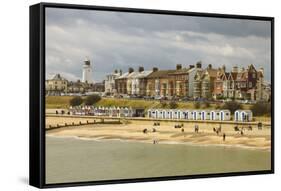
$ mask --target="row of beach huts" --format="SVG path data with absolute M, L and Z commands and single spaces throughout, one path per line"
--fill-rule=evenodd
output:
M 78 106 L 74 107 L 70 107 L 70 113 L 73 115 L 86 115 L 99 116 L 118 117 L 134 117 L 136 112 L 137 111 L 133 109 L 128 107 L 105 107 L 99 106 L 101 107 L 89 106 Z
M 146 117 L 154 119 L 171 119 L 194 120 L 201 120 L 224 121 L 228 121 L 232 120 L 231 113 L 229 110 L 197 110 L 175 109 L 148 109 L 145 116 L 145 109 L 134 109 L 130 107 L 114 107 L 116 106 L 109 107 L 105 107 L 99 106 L 101 107 L 89 106 L 78 106 L 76 107 L 70 107 L 70 113 L 74 115 L 90 115 L 97 116 L 120 117 Z M 253 120 L 253 115 L 251 110 L 237 110 L 234 112 L 233 121 L 248 122 Z
M 203 120 L 222 121 L 230 121 L 231 119 L 231 112 L 228 110 L 194 110 L 174 109 L 149 109 L 148 112 L 148 116 L 149 118 L 160 119 L 176 119 L 197 120 Z M 236 110 L 234 113 L 234 121 L 240 121 L 247 122 L 252 121 L 253 117 L 252 111 L 248 110 Z

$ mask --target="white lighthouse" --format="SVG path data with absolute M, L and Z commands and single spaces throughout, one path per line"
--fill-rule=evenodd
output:
M 92 76 L 92 67 L 89 59 L 85 59 L 83 66 L 82 82 L 93 83 Z

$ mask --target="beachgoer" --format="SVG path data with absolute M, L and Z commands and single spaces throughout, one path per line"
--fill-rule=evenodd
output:
M 242 136 L 244 134 L 242 129 L 240 133 Z
M 182 133 L 184 133 L 184 128 L 181 129 Z
M 223 141 L 225 141 L 226 135 L 227 134 L 223 133 Z

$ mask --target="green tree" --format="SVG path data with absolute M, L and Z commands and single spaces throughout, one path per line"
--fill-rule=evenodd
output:
M 261 102 L 257 102 L 257 103 L 251 106 L 250 108 L 255 116 L 270 115 L 271 115 L 271 104 L 269 103 Z
M 69 104 L 72 106 L 76 106 L 81 105 L 83 101 L 81 97 L 80 96 L 77 96 L 73 97 L 71 100 L 70 98 Z
M 193 103 L 193 105 L 195 109 L 199 109 L 201 106 L 200 102 L 196 101 Z
M 167 107 L 167 103 L 164 101 L 162 102 L 161 103 L 161 108 L 166 108 Z
M 84 101 L 84 104 L 87 105 L 92 105 L 96 103 L 101 100 L 101 97 L 98 95 L 94 94 L 94 95 L 87 96 Z
M 204 102 L 203 105 L 204 108 L 209 108 L 210 107 L 210 103 L 208 102 Z
M 171 109 L 175 109 L 179 106 L 178 105 L 175 101 L 170 101 L 169 104 L 169 108 Z
M 221 109 L 227 109 L 231 111 L 231 113 L 233 113 L 237 110 L 241 109 L 242 107 L 240 103 L 233 101 L 228 102 L 224 103 L 221 107 Z

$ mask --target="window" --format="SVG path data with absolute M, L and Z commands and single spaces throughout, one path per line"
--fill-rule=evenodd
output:
M 256 78 L 256 74 L 254 72 L 252 75 L 252 78 Z
M 252 82 L 249 82 L 249 88 L 252 88 Z

